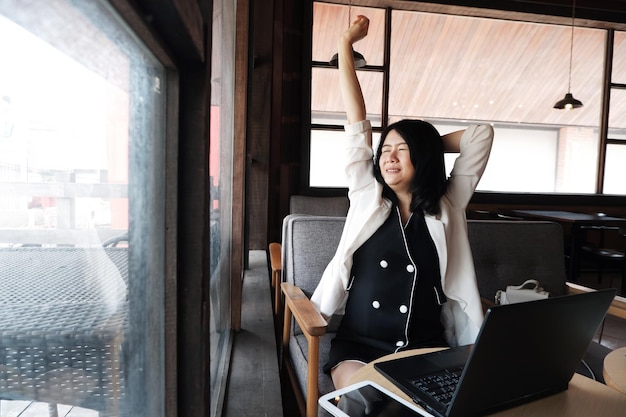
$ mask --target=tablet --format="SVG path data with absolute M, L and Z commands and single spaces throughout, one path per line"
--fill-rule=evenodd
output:
M 416 405 L 402 398 L 372 381 L 362 381 L 321 396 L 318 401 L 321 407 L 332 415 L 338 417 L 406 417 L 427 416 L 432 417 L 432 415 Z

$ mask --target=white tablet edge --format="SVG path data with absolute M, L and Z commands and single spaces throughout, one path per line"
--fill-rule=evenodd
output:
M 335 417 L 350 417 L 334 405 L 330 400 L 333 398 L 354 390 L 366 385 L 369 385 L 381 392 L 387 395 L 404 406 L 417 413 L 427 417 L 435 417 L 421 407 L 400 397 L 387 389 L 372 381 L 364 380 L 326 394 L 320 397 L 318 401 L 319 405 Z

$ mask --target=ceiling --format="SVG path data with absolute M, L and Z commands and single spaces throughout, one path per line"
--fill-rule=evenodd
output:
M 553 104 L 567 93 L 572 35 L 571 18 L 564 24 L 543 24 L 497 19 L 492 17 L 482 18 L 436 13 L 393 11 L 391 20 L 390 115 L 434 119 L 476 120 L 537 125 L 560 125 L 599 126 L 600 120 L 604 74 L 604 59 L 607 30 L 576 26 L 573 41 L 571 93 L 585 104 L 583 108 L 570 111 L 553 109 Z M 336 50 L 336 40 L 348 23 L 348 7 L 318 3 L 314 9 L 313 46 L 313 61 L 327 61 Z M 355 45 L 355 49 L 364 54 L 370 66 L 383 65 L 384 53 L 385 10 L 351 7 L 350 18 L 363 13 L 371 19 L 369 36 Z M 337 83 L 337 70 L 320 69 L 313 72 L 312 108 L 321 112 L 343 111 Z M 379 72 L 359 71 L 369 113 L 379 113 L 382 100 L 382 78 Z M 617 31 L 613 65 L 613 82 L 626 84 L 626 32 Z M 610 123 L 613 128 L 626 129 L 626 90 L 612 89 Z M 598 2 L 602 4 L 625 2 Z M 538 3 L 527 1 L 519 3 Z
M 322 0 L 329 3 L 350 4 L 360 6 L 398 9 L 478 16 L 485 16 L 503 18 L 512 18 L 516 20 L 527 20 L 549 23 L 557 23 L 564 18 L 572 18 L 572 7 L 575 1 L 575 14 L 581 20 L 580 24 L 601 27 L 611 27 L 622 30 L 626 29 L 626 0 L 476 0 L 446 0 L 442 1 L 424 0 Z

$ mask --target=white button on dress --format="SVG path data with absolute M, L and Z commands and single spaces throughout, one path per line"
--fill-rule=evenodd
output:
M 408 311 L 408 307 L 406 305 L 402 305 L 399 307 L 399 311 L 404 314 L 406 314 Z
M 373 308 L 378 309 L 380 306 L 380 302 L 376 300 L 375 299 L 372 303 Z
M 380 266 L 383 268 L 387 268 L 388 266 L 388 262 L 385 260 L 381 260 L 380 262 Z
M 404 346 L 404 342 L 400 340 L 401 341 L 397 341 L 396 344 L 397 347 L 401 347 Z
M 406 270 L 410 273 L 414 272 L 415 268 L 413 265 L 410 264 L 406 266 Z

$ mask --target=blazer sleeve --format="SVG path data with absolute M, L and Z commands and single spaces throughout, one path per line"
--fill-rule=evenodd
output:
M 483 174 L 488 161 L 492 145 L 494 135 L 493 128 L 489 125 L 471 125 L 466 130 L 461 138 L 460 147 L 460 153 L 455 162 L 449 180 L 446 194 L 448 199 L 452 205 L 458 208 L 463 208 L 467 206 Z

